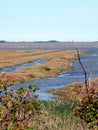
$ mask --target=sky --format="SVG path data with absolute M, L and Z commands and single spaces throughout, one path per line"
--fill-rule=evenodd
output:
M 78 41 L 98 41 L 98 0 L 0 0 L 0 40 L 13 41 L 46 41 L 50 40 L 67 41 L 73 41 L 71 40 Z

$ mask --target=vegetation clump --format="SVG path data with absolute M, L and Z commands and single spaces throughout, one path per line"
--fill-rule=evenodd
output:
M 87 124 L 88 128 L 93 128 L 98 129 L 98 93 L 96 92 L 95 94 L 92 90 L 91 92 L 90 90 L 89 95 L 90 93 L 89 98 L 85 95 L 82 99 L 79 106 L 75 108 L 75 115 L 80 117 L 80 119 L 84 120 Z
M 23 88 L 19 88 L 17 91 L 4 89 L 5 90 L 0 91 L 0 130 L 13 130 L 17 129 L 22 130 L 26 129 L 28 130 L 33 129 L 33 120 L 34 116 L 39 115 L 41 114 L 42 110 L 42 104 L 37 99 L 38 95 L 35 94 L 36 90 L 38 90 L 38 87 L 36 86 L 30 86 L 29 85 L 28 90 L 27 90 Z M 3 95 L 2 93 L 3 91 Z

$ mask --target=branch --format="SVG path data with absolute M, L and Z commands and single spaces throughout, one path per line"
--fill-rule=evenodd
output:
M 88 96 L 88 100 L 90 98 L 89 93 L 88 87 L 89 89 L 88 81 L 87 72 L 84 66 L 83 67 L 83 63 L 81 61 L 79 50 L 77 47 L 76 51 L 77 49 L 77 54 L 79 62 L 79 64 L 80 64 L 85 76 L 85 83 L 86 91 Z

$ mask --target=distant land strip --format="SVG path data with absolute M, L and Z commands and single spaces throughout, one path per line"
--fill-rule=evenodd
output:
M 0 50 L 53 50 L 51 49 L 56 50 L 66 50 L 79 48 L 79 49 L 98 48 L 98 41 L 92 42 L 64 42 L 52 41 L 42 42 L 44 41 L 40 42 L 42 41 L 36 42 L 23 42 L 25 41 L 21 42 L 14 42 L 0 41 Z

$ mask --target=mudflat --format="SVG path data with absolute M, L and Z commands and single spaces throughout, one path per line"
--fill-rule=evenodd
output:
M 87 48 L 98 48 L 98 42 L 0 42 L 0 50 L 52 50 L 50 49 L 57 50 L 65 50 L 80 48 L 78 49 Z

